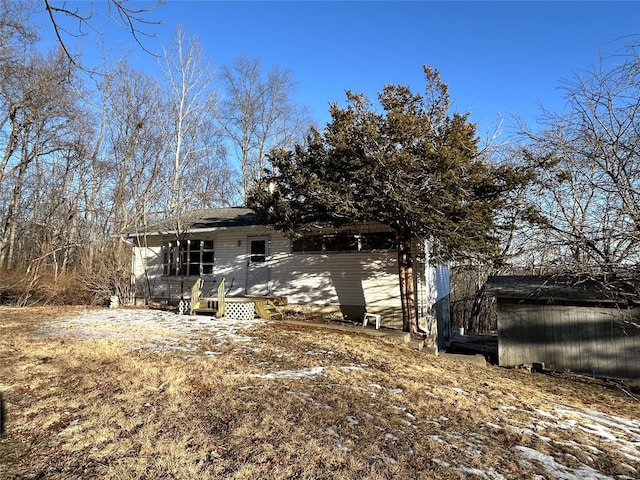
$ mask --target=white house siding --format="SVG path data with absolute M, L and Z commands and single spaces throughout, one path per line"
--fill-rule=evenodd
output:
M 427 240 L 421 245 L 414 245 L 415 251 L 421 251 L 420 259 L 416 263 L 415 271 L 416 281 L 416 298 L 418 306 L 418 318 L 420 330 L 427 333 L 430 341 L 437 341 L 437 345 L 429 343 L 426 347 L 441 349 L 450 341 L 449 299 L 450 291 L 450 273 L 448 264 L 438 264 L 431 267 L 429 254 L 431 247 Z
M 149 296 L 149 289 L 155 296 L 164 297 L 165 292 L 161 284 L 162 263 L 161 246 L 148 246 L 146 247 L 134 247 L 133 252 L 133 294 L 135 303 L 139 303 Z
M 271 293 L 276 296 L 286 296 L 290 304 L 317 308 L 328 307 L 340 307 L 341 314 L 360 313 L 366 309 L 371 312 L 383 312 L 388 320 L 401 318 L 401 309 L 396 258 L 395 252 L 359 252 L 305 253 L 291 252 L 289 238 L 275 231 L 271 237 L 270 283 Z
M 387 316 L 396 317 L 400 315 L 400 296 L 395 255 L 386 253 L 340 253 L 318 254 L 289 253 L 280 255 L 273 259 L 274 265 L 272 269 L 272 291 L 274 295 L 288 297 L 289 303 L 317 307 L 341 306 L 343 314 L 349 311 L 363 313 L 365 307 L 369 312 L 384 311 Z
M 263 228 L 247 227 L 203 233 L 193 233 L 193 238 L 214 238 L 215 260 L 215 274 L 205 276 L 205 293 L 215 288 L 220 280 L 224 279 L 229 296 L 241 296 L 246 292 L 247 252 L 247 238 L 253 236 L 269 236 L 269 294 L 287 298 L 289 303 L 319 308 L 328 307 L 341 308 L 343 314 L 350 306 L 352 311 L 383 312 L 388 321 L 401 320 L 401 305 L 395 252 L 320 253 L 292 253 L 289 238 L 279 232 Z M 172 240 L 171 236 L 149 238 L 148 243 L 154 246 L 134 248 L 135 295 L 137 303 L 144 299 L 144 289 L 150 287 L 152 300 L 176 302 L 182 294 L 188 296 L 191 286 L 198 277 L 162 277 L 161 247 L 163 243 Z
M 248 229 L 241 232 L 237 230 L 227 230 L 217 232 L 214 245 L 215 253 L 215 274 L 216 282 L 224 279 L 227 293 L 231 296 L 240 296 L 245 294 L 246 290 L 246 277 L 248 256 L 247 249 L 247 241 L 248 237 L 257 236 L 273 236 L 274 232 L 262 229 Z

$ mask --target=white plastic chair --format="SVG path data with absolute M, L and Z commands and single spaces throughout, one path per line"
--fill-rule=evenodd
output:
M 381 316 L 380 314 L 368 313 L 364 313 L 363 323 L 362 327 L 366 327 L 367 324 L 370 318 L 375 320 L 375 328 L 378 329 L 380 328 Z

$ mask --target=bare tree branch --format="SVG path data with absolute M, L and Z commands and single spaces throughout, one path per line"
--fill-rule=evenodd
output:
M 44 0 L 45 8 L 53 27 L 58 44 L 74 66 L 86 70 L 73 54 L 64 38 L 65 34 L 76 39 L 86 35 L 85 27 L 97 32 L 91 21 L 95 14 L 93 7 L 93 2 L 89 2 L 91 10 L 87 13 L 82 13 L 77 7 L 73 9 L 67 7 L 65 2 L 58 6 L 52 0 Z M 162 22 L 149 20 L 144 17 L 164 3 L 164 0 L 157 0 L 151 7 L 139 9 L 127 7 L 128 0 L 108 0 L 109 18 L 117 25 L 128 30 L 132 37 L 143 51 L 155 57 L 159 55 L 150 51 L 141 40 L 142 36 L 151 38 L 154 36 L 141 29 L 138 25 L 156 25 Z M 73 31 L 63 27 L 59 18 L 60 15 L 76 20 L 78 24 L 77 29 Z

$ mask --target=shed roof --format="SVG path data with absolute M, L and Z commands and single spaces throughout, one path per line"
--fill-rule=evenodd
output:
M 552 302 L 556 301 L 569 302 L 634 302 L 640 301 L 634 288 L 622 288 L 630 285 L 623 285 L 614 278 L 608 279 L 601 277 L 573 275 L 529 276 L 490 276 L 485 285 L 485 294 L 501 298 Z

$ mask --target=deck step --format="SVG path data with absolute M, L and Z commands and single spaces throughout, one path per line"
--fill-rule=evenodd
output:
M 268 300 L 260 300 L 255 302 L 255 309 L 258 316 L 266 320 L 282 320 L 283 316 L 281 312 L 278 308 L 272 301 Z
M 196 308 L 198 309 L 194 309 L 194 313 L 198 314 L 199 313 L 208 313 L 215 314 L 217 311 L 217 309 L 209 308 Z
M 218 311 L 218 301 L 209 299 L 199 299 L 195 304 L 190 306 L 190 314 L 194 315 L 198 313 L 203 313 L 216 314 Z

